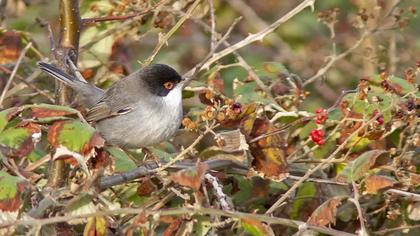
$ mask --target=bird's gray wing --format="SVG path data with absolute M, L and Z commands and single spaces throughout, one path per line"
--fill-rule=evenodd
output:
M 101 99 L 87 112 L 86 119 L 89 122 L 96 122 L 108 118 L 128 113 L 132 110 L 135 103 L 138 98 L 137 96 L 126 96 L 127 92 L 125 88 L 126 86 L 122 83 L 117 82 L 115 85 L 106 91 Z

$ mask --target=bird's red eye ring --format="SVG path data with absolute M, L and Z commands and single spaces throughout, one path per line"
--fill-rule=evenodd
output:
M 174 84 L 171 82 L 166 82 L 162 85 L 168 90 L 171 90 L 173 88 Z

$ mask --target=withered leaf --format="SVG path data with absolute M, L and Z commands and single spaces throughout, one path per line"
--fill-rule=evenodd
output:
M 171 175 L 171 179 L 175 182 L 183 186 L 189 187 L 196 191 L 198 191 L 201 185 L 201 183 L 208 168 L 207 163 L 197 162 L 196 167 L 197 168 L 188 169 L 179 171 Z
M 395 182 L 392 178 L 385 176 L 375 175 L 371 175 L 373 176 L 369 176 L 365 179 L 365 183 L 366 193 L 371 194 L 375 194 L 381 189 L 393 186 Z
M 336 222 L 336 218 L 337 208 L 341 203 L 343 197 L 334 197 L 332 198 L 331 198 L 326 201 L 315 210 L 310 217 L 308 221 L 309 224 L 320 226 L 325 226 L 329 224 L 333 224 L 333 226 Z

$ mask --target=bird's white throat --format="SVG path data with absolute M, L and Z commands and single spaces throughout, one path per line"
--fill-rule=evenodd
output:
M 178 84 L 175 88 L 168 93 L 167 96 L 163 97 L 163 101 L 166 106 L 169 107 L 176 109 L 178 107 L 179 107 L 182 102 L 182 90 L 183 86 L 180 84 Z

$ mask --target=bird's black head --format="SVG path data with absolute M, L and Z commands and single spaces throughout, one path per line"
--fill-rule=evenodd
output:
M 161 64 L 156 64 L 143 68 L 142 73 L 142 77 L 148 87 L 148 88 L 151 93 L 162 97 L 165 96 L 181 82 L 182 78 L 174 69 L 167 65 Z

